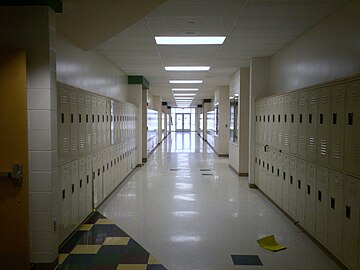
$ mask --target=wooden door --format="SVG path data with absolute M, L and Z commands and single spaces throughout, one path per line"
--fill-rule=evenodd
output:
M 27 110 L 26 75 L 26 59 L 25 52 L 21 51 L 4 51 L 0 53 L 0 163 L 0 172 L 2 172 L 0 179 L 0 259 L 1 269 L 29 269 L 29 214 L 28 191 L 28 143 Z M 15 186 L 11 179 L 4 177 L 4 173 L 11 172 L 15 163 L 21 163 L 23 168 L 23 182 L 21 186 Z

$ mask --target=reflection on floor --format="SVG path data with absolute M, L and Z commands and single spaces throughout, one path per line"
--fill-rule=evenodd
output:
M 78 232 L 60 249 L 59 260 L 59 270 L 85 270 L 89 269 L 94 270 L 165 270 L 167 269 L 162 265 L 132 238 L 127 234 L 98 212 L 93 212 L 89 219 L 81 226 Z

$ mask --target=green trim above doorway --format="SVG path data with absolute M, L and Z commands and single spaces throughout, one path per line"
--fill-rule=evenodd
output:
M 140 84 L 142 85 L 142 89 L 145 90 L 149 89 L 149 81 L 143 76 L 128 76 L 128 84 Z

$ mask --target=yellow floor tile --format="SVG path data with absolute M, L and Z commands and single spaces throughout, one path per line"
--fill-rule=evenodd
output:
M 79 227 L 79 231 L 90 231 L 92 229 L 93 225 L 94 224 L 84 224 Z
M 61 264 L 63 263 L 68 256 L 70 254 L 59 254 L 58 259 L 58 263 Z
M 127 245 L 130 239 L 130 237 L 106 237 L 105 241 L 104 241 L 103 245 Z
M 146 264 L 119 264 L 116 269 L 117 270 L 146 270 L 147 266 Z
M 101 247 L 101 245 L 78 245 L 72 250 L 71 254 L 97 254 L 97 253 Z
M 149 257 L 148 264 L 161 264 L 158 260 L 151 255 Z
M 113 224 L 113 222 L 108 219 L 104 218 L 101 218 L 100 220 L 99 218 L 95 224 L 99 225 L 104 224 Z

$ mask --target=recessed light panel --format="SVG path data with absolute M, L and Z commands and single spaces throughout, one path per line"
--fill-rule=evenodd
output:
M 176 94 L 176 93 L 172 95 L 177 96 L 194 96 L 197 94 L 190 94 L 192 93 L 184 94 Z
M 164 68 L 166 69 L 164 70 L 169 71 L 208 71 L 210 68 L 210 66 L 168 66 Z
M 197 91 L 200 89 L 196 88 L 172 88 L 172 91 Z
M 224 41 L 226 37 L 224 36 L 156 36 L 155 39 L 157 44 L 160 45 L 216 45 L 223 44 Z
M 199 84 L 203 83 L 203 80 L 170 80 L 169 82 L 172 84 Z

